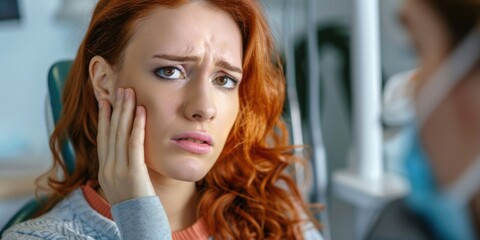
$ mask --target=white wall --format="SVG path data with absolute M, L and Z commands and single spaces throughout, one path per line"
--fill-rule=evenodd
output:
M 50 66 L 56 61 L 68 58 L 72 59 L 77 50 L 80 39 L 84 32 L 85 26 L 85 21 L 73 22 L 62 20 L 57 16 L 61 0 L 19 0 L 20 15 L 21 19 L 17 21 L 0 21 L 0 28 L 0 166 L 5 165 L 17 164 L 21 162 L 36 165 L 45 162 L 50 162 L 44 108 L 47 91 L 47 73 Z
M 381 20 L 380 25 L 382 50 L 381 54 L 384 73 L 387 78 L 398 72 L 409 70 L 414 68 L 416 64 L 416 56 L 411 46 L 410 41 L 405 31 L 398 20 L 399 9 L 403 1 L 404 0 L 380 0 L 380 16 Z
M 6 189 L 2 189 L 0 197 L 0 229 L 7 221 L 26 201 L 32 198 L 34 191 L 34 179 L 47 169 L 51 163 L 45 117 L 45 103 L 47 92 L 47 73 L 50 66 L 56 61 L 63 59 L 73 59 L 87 24 L 88 15 L 78 15 L 75 21 L 63 16 L 59 18 L 59 11 L 62 0 L 19 0 L 20 21 L 0 21 L 0 180 L 4 186 L 15 186 L 14 193 L 8 194 Z M 91 8 L 91 2 L 89 6 L 78 6 L 76 9 Z M 88 0 L 81 0 L 84 4 Z

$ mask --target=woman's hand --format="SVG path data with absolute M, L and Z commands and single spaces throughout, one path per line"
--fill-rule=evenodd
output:
M 154 196 L 155 192 L 149 176 L 144 157 L 144 146 L 146 115 L 145 108 L 141 106 L 136 107 L 135 98 L 135 92 L 131 89 L 126 89 L 118 88 L 112 114 L 109 102 L 102 99 L 99 103 L 99 112 L 97 144 L 99 163 L 99 183 L 106 196 L 111 205 L 130 199 L 148 196 Z

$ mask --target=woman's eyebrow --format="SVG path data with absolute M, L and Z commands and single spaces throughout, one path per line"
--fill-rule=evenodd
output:
M 195 62 L 199 60 L 199 57 L 195 56 L 183 56 L 164 54 L 157 54 L 152 57 L 153 58 L 159 58 L 173 61 L 184 62 Z M 234 66 L 228 62 L 224 60 L 220 60 L 216 62 L 217 66 L 225 69 L 229 71 L 236 72 L 240 74 L 244 74 L 241 68 Z
M 175 61 L 184 62 L 198 61 L 199 59 L 199 57 L 193 56 L 179 56 L 175 55 L 161 54 L 157 54 L 152 57 L 154 58 L 158 58 Z
M 234 66 L 228 62 L 223 60 L 221 60 L 217 62 L 216 65 L 229 71 L 236 72 L 240 74 L 243 74 L 243 72 L 241 68 Z

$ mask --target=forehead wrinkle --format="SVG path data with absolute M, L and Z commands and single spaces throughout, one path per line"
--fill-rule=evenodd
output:
M 217 66 L 223 62 L 228 62 L 231 66 L 242 67 L 237 65 L 242 63 L 238 63 L 235 57 L 237 53 L 232 51 L 227 42 L 222 42 L 223 38 L 222 37 L 218 38 L 216 35 L 216 29 L 210 29 L 206 31 L 197 32 L 200 30 L 194 27 L 193 29 L 193 33 L 194 37 L 191 36 L 175 40 L 177 43 L 177 47 L 168 49 L 161 49 L 163 53 L 170 55 L 194 56 L 199 57 L 199 61 L 204 61 L 205 57 L 210 56 Z M 131 40 L 137 39 L 139 35 L 138 32 L 156 31 L 155 24 L 150 21 L 157 19 L 158 15 L 150 14 L 145 15 L 147 16 L 137 19 L 134 25 Z M 158 14 L 168 13 L 171 9 L 160 7 L 151 12 Z M 213 7 L 208 10 L 219 10 L 207 3 L 207 7 Z M 176 33 L 183 36 L 186 32 L 180 31 Z M 225 13 L 223 13 L 230 18 L 232 17 Z M 144 23 L 149 22 L 149 25 Z
M 182 46 L 182 49 L 168 49 L 171 51 L 168 51 L 164 52 L 168 55 L 177 56 L 186 56 L 199 57 L 198 54 L 195 53 L 195 47 L 192 46 L 188 44 L 185 44 L 183 48 Z
M 216 49 L 211 47 L 213 45 L 218 46 L 217 50 L 215 51 L 210 51 L 212 56 L 212 61 L 214 62 L 214 66 L 226 69 L 230 71 L 237 72 L 242 75 L 242 70 L 241 66 L 236 66 L 236 64 L 231 61 L 228 57 L 223 55 L 226 51 L 223 51 L 223 46 L 219 46 L 219 44 L 215 44 L 215 37 L 212 35 L 209 39 L 209 41 L 206 41 L 204 45 L 207 53 L 207 50 Z

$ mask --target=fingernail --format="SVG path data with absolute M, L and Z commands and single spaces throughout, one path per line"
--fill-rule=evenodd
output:
M 143 111 L 142 112 L 142 107 L 138 106 L 136 107 L 137 109 L 137 114 L 140 115 L 141 115 Z

